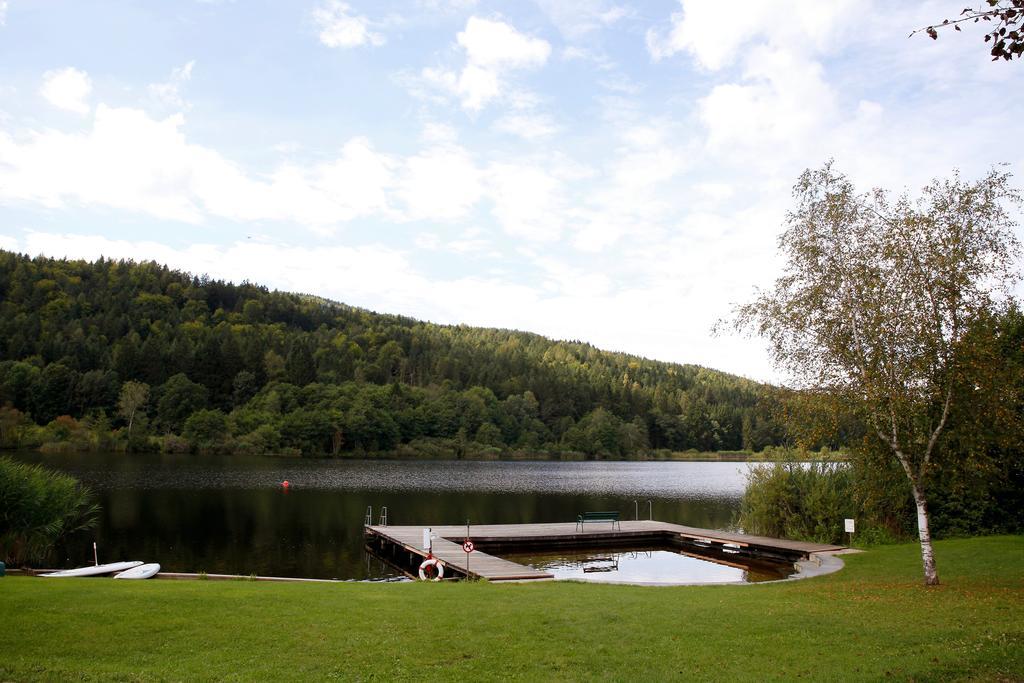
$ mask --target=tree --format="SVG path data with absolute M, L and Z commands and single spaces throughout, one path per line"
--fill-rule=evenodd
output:
M 993 170 L 978 182 L 965 182 L 955 173 L 951 179 L 933 181 L 914 202 L 905 194 L 892 202 L 884 189 L 862 194 L 828 162 L 821 170 L 804 171 L 794 189 L 795 207 L 789 214 L 779 244 L 787 263 L 783 274 L 769 291 L 737 309 L 736 326 L 766 336 L 774 362 L 806 388 L 829 395 L 859 414 L 867 429 L 866 447 L 881 446 L 897 459 L 911 487 L 915 503 L 926 585 L 939 584 L 930 534 L 925 478 L 948 421 L 955 398 L 986 370 L 973 359 L 985 356 L 971 350 L 968 335 L 973 324 L 994 309 L 1016 279 L 1014 257 L 1020 249 L 1006 205 L 1020 205 L 1020 195 L 1009 186 L 1009 174 Z
M 40 423 L 48 423 L 59 415 L 67 413 L 72 402 L 74 389 L 78 381 L 78 373 L 60 362 L 48 364 L 39 374 L 31 388 L 31 404 L 33 417 Z
M 474 440 L 478 443 L 490 446 L 503 446 L 501 430 L 497 426 L 490 422 L 485 422 L 477 429 Z
M 91 410 L 98 410 L 105 411 L 111 409 L 117 401 L 119 384 L 116 374 L 112 371 L 90 370 L 80 376 L 74 391 L 74 413 L 85 415 Z
M 227 418 L 220 410 L 201 409 L 190 415 L 186 420 L 183 427 L 183 435 L 196 450 L 203 451 L 213 450 L 221 446 L 227 439 L 229 432 Z
M 1018 28 L 1018 24 L 1024 19 L 1024 0 L 984 0 L 988 6 L 975 9 L 965 7 L 957 19 L 946 19 L 940 24 L 932 25 L 913 31 L 910 36 L 923 32 L 934 40 L 938 38 L 940 29 L 952 26 L 955 31 L 961 31 L 960 24 L 966 22 L 995 22 L 992 29 L 984 35 L 984 42 L 993 44 L 990 51 L 993 61 L 1001 59 L 1008 61 L 1024 54 L 1024 30 Z
M 336 411 L 317 409 L 301 408 L 287 414 L 281 421 L 280 432 L 283 443 L 288 446 L 299 449 L 305 454 L 318 455 L 332 451 L 334 444 L 334 435 L 340 431 L 339 416 Z
M 137 411 L 145 405 L 148 400 L 150 387 L 144 383 L 132 381 L 127 381 L 122 385 L 118 402 L 118 414 L 128 420 L 128 441 L 131 442 L 131 433 Z
M 296 340 L 292 345 L 286 358 L 284 368 L 286 381 L 301 387 L 306 385 L 316 380 L 316 366 L 310 346 L 302 340 Z
M 241 406 L 248 402 L 259 391 L 259 385 L 255 374 L 247 370 L 241 370 L 236 374 L 232 383 L 232 402 L 234 406 Z
M 157 406 L 157 411 L 162 427 L 166 430 L 171 432 L 180 433 L 185 421 L 192 413 L 207 407 L 208 393 L 205 387 L 190 380 L 188 376 L 182 373 L 178 373 L 170 378 L 159 388 L 160 396 Z
M 5 361 L 0 364 L 0 403 L 10 402 L 13 406 L 23 411 L 28 410 L 32 395 L 32 389 L 40 373 L 40 369 L 31 363 L 16 361 Z
M 0 406 L 0 448 L 16 448 L 20 446 L 25 432 L 33 423 L 26 415 L 8 403 Z

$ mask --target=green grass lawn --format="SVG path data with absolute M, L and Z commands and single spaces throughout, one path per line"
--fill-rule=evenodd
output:
M 991 537 L 937 543 L 941 587 L 926 590 L 921 584 L 918 548 L 914 545 L 883 547 L 847 558 L 847 568 L 831 576 L 774 585 L 699 587 L 637 587 L 565 583 L 513 584 L 288 584 L 241 581 L 171 581 L 119 582 L 101 579 L 44 579 L 20 577 L 0 578 L 0 680 L 270 680 L 518 679 L 657 680 L 687 678 L 733 680 L 792 679 L 829 680 L 1024 680 L 1024 537 Z

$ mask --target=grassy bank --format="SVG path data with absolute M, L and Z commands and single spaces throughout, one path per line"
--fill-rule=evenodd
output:
M 4 615 L 0 636 L 0 680 L 115 679 L 122 680 L 271 679 L 496 679 L 663 680 L 672 678 L 862 680 L 887 678 L 923 680 L 1019 680 L 1024 668 L 1024 536 L 943 541 L 936 544 L 943 585 L 927 591 L 921 584 L 918 549 L 915 545 L 887 546 L 848 559 L 847 569 L 828 577 L 775 585 L 654 588 L 559 583 L 506 585 L 484 584 L 317 585 L 190 581 L 117 582 L 99 579 L 48 580 L 23 577 L 0 578 L 0 601 Z

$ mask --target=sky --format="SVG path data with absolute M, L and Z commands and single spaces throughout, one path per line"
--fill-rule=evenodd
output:
M 694 363 L 766 381 L 786 381 L 772 368 L 762 342 L 711 328 L 780 274 L 776 247 L 797 175 L 831 159 L 860 186 L 912 191 L 957 169 L 974 179 L 1001 162 L 1020 177 L 1024 151 L 1024 60 L 992 64 L 975 25 L 933 41 L 910 31 L 958 14 L 964 3 L 863 0 L 642 0 L 405 0 L 159 0 L 133 2 L 0 0 L 0 249 L 57 257 L 153 260 L 198 274 L 323 296 L 359 307 L 437 322 L 521 329 L 666 361 Z

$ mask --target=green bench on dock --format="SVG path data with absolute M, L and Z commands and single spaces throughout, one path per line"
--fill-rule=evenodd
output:
M 613 530 L 618 525 L 621 531 L 621 525 L 618 519 L 620 515 L 618 511 L 601 511 L 597 512 L 586 512 L 582 513 L 577 516 L 577 528 L 582 532 L 585 522 L 597 522 L 604 521 L 611 522 Z

